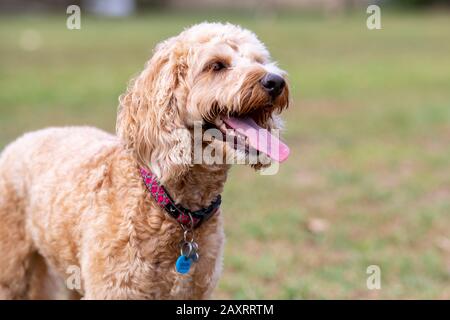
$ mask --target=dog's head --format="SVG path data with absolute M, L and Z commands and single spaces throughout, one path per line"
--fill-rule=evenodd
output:
M 126 93 L 121 96 L 117 125 L 117 133 L 133 151 L 141 165 L 146 166 L 152 165 L 152 170 L 163 180 L 182 174 L 193 162 L 193 156 L 195 151 L 194 134 L 199 127 L 204 136 L 200 148 L 213 148 L 216 161 L 218 153 L 225 163 L 236 161 L 243 162 L 251 150 L 258 153 L 257 161 L 251 164 L 257 169 L 268 165 L 271 159 L 279 160 L 287 155 L 288 149 L 275 137 L 276 147 L 270 146 L 266 139 L 274 141 L 272 133 L 282 125 L 278 115 L 289 103 L 289 92 L 284 73 L 271 61 L 268 51 L 252 32 L 230 24 L 202 23 L 186 30 L 179 35 L 162 42 L 156 47 L 155 52 L 142 73 L 132 80 Z

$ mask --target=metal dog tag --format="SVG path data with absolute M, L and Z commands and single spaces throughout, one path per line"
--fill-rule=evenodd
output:
M 198 262 L 199 258 L 198 249 L 198 244 L 192 240 L 190 241 L 180 241 L 180 255 L 176 262 L 176 269 L 180 274 L 184 274 L 188 273 L 193 262 Z
M 186 257 L 182 255 L 177 259 L 176 264 L 176 268 L 177 272 L 181 274 L 185 274 L 189 272 L 192 263 L 192 259 Z

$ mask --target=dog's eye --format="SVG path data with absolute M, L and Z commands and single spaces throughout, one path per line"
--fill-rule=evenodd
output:
M 211 64 L 210 69 L 211 67 L 211 70 L 215 71 L 219 71 L 226 68 L 225 64 L 219 61 L 220 62 L 215 62 Z

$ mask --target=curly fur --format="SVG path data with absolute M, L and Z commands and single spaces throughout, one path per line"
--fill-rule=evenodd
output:
M 139 174 L 139 167 L 151 167 L 176 201 L 193 210 L 207 206 L 223 189 L 230 165 L 191 164 L 193 134 L 192 128 L 195 121 L 203 122 L 220 113 L 235 114 L 252 114 L 259 124 L 271 129 L 281 125 L 277 113 L 288 105 L 288 89 L 269 105 L 268 94 L 260 88 L 259 81 L 268 71 L 283 74 L 270 60 L 267 50 L 254 34 L 237 26 L 205 23 L 192 27 L 158 45 L 143 71 L 130 83 L 126 93 L 120 97 L 116 136 L 90 127 L 51 128 L 26 134 L 5 148 L 0 158 L 0 293 L 2 299 L 80 298 L 93 299 L 204 299 L 210 296 L 220 276 L 224 239 L 222 214 L 216 215 L 195 232 L 202 257 L 187 276 L 178 274 L 173 267 L 179 253 L 178 244 L 182 236 L 180 226 L 149 197 Z M 68 268 L 73 265 L 81 267 L 81 288 L 76 292 L 67 290 L 64 285 Z M 215 73 L 207 68 L 219 58 L 230 65 L 225 72 Z M 223 142 L 221 146 L 230 157 L 233 151 Z

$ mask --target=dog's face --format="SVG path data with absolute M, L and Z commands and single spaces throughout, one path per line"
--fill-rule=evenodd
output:
M 259 155 L 257 163 L 251 164 L 258 169 L 269 164 L 268 158 L 278 160 L 273 148 L 258 140 L 258 130 L 265 134 L 281 127 L 281 121 L 278 115 L 289 103 L 289 92 L 284 73 L 270 59 L 268 51 L 252 32 L 230 24 L 203 23 L 190 28 L 158 45 L 154 55 L 143 72 L 131 85 L 126 95 L 122 97 L 118 121 L 118 132 L 138 154 L 142 161 L 150 161 L 154 163 L 163 158 L 167 159 L 182 158 L 181 162 L 185 161 L 186 154 L 182 155 L 184 146 L 190 150 L 186 143 L 193 143 L 193 127 L 200 125 L 204 133 L 215 136 L 202 144 L 203 149 L 208 146 L 222 151 L 224 160 L 243 162 L 250 151 L 257 151 Z M 182 128 L 187 129 L 187 133 L 179 135 L 170 139 L 164 135 Z M 167 147 L 156 154 L 152 150 L 158 147 L 159 142 Z

